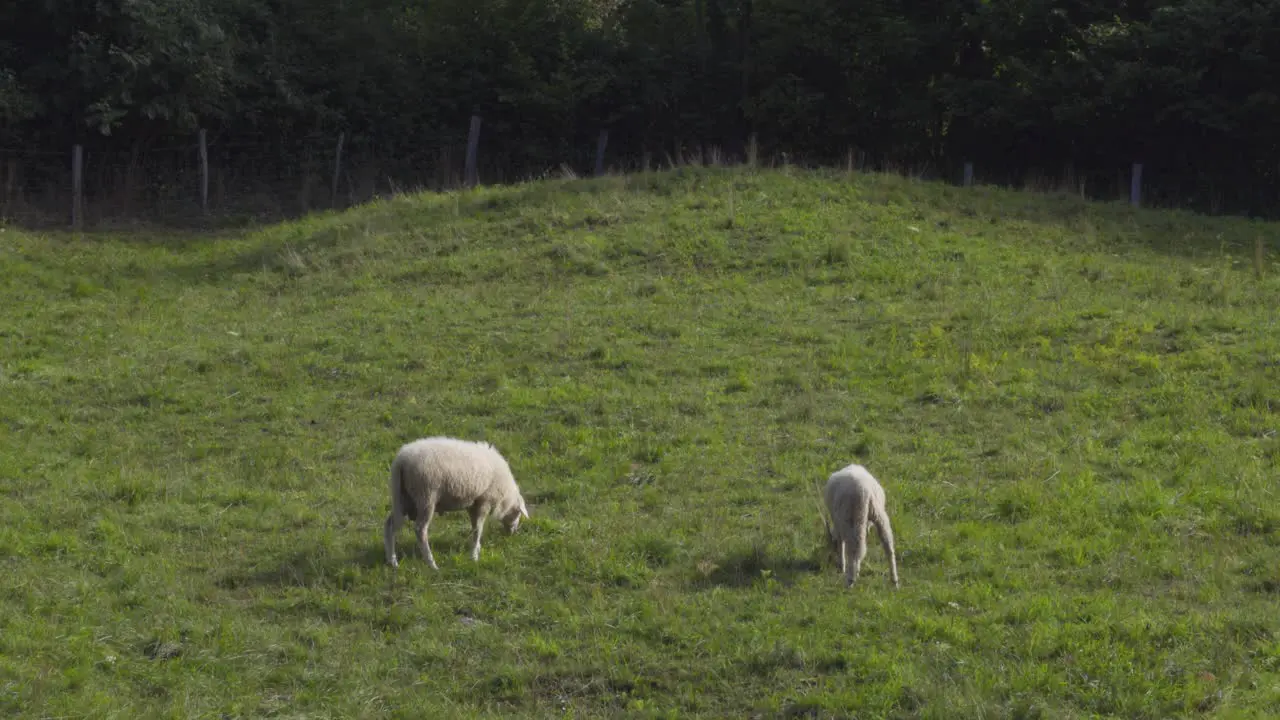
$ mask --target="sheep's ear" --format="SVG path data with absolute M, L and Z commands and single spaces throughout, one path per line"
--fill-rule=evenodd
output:
M 524 500 L 521 497 L 520 504 L 520 511 L 521 515 L 525 518 L 529 518 L 529 514 Z

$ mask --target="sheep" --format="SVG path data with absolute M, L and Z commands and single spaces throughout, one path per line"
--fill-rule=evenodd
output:
M 384 534 L 386 561 L 393 568 L 398 566 L 395 548 L 395 536 L 406 516 L 414 521 L 420 550 L 424 559 L 433 570 L 438 570 L 428 540 L 429 524 L 436 513 L 469 509 L 473 532 L 471 559 L 478 562 L 484 520 L 491 513 L 498 515 L 510 534 L 517 531 L 521 518 L 529 518 L 527 507 L 505 459 L 491 444 L 446 437 L 429 437 L 410 442 L 400 448 L 392 463 L 389 483 L 391 510 L 385 521 Z
M 886 507 L 885 491 L 865 467 L 854 463 L 835 472 L 828 478 L 823 494 L 830 521 L 825 523 L 831 540 L 839 546 L 840 568 L 844 574 L 846 587 L 851 587 L 858 577 L 866 552 L 866 537 L 869 519 L 876 527 L 883 547 L 890 564 L 890 579 L 895 588 L 899 587 L 899 581 L 893 535 Z M 848 546 L 851 542 L 853 546 L 852 563 L 848 557 Z

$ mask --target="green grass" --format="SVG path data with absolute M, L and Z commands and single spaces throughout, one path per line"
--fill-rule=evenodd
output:
M 0 713 L 10 717 L 462 717 L 466 716 L 1253 717 L 1280 715 L 1280 326 L 1277 226 L 980 188 L 960 189 L 887 176 L 685 169 L 666 173 L 398 198 L 354 210 L 224 237 L 0 235 Z M 440 516 L 432 540 L 442 571 L 429 572 L 402 530 L 399 573 L 382 564 L 387 468 L 400 443 L 433 433 L 490 440 L 510 459 L 533 516 L 512 536 L 491 522 L 479 564 L 466 558 L 466 514 Z M 846 591 L 821 536 L 811 486 L 850 461 L 867 464 L 887 488 L 903 583 L 894 593 L 875 538 L 858 585 Z M 1271 244 L 1260 279 L 1253 260 L 1257 237 Z

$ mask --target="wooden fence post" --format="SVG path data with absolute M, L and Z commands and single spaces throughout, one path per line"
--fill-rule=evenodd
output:
M 1135 162 L 1132 166 L 1130 193 L 1130 199 L 1132 206 L 1139 207 L 1141 203 L 1142 163 Z
M 18 166 L 18 159 L 12 157 L 7 159 L 6 164 L 6 176 L 4 198 L 3 214 L 7 217 L 12 201 L 12 196 L 16 187 Z
M 972 162 L 965 162 L 963 172 L 963 184 L 965 187 L 969 187 L 973 185 L 974 165 Z
M 596 153 L 594 174 L 597 178 L 604 174 L 604 160 L 605 150 L 607 145 L 609 132 L 607 129 L 602 129 L 599 134 L 598 139 Z
M 77 231 L 82 228 L 83 218 L 82 188 L 83 184 L 83 148 L 79 143 L 73 146 L 72 161 L 72 228 Z
M 464 184 L 469 187 L 473 187 L 479 184 L 477 165 L 477 156 L 479 136 L 481 124 L 481 117 L 477 115 L 471 116 L 469 133 L 466 152 L 464 171 Z
M 201 170 L 201 181 L 200 192 L 202 213 L 207 213 L 208 207 L 209 167 L 208 161 L 207 144 L 207 133 L 205 129 L 200 129 L 198 134 L 199 146 L 199 155 Z
M 335 154 L 335 161 L 331 187 L 331 205 L 336 207 L 337 201 L 338 191 L 344 142 L 345 138 L 345 132 L 340 132 L 337 143 Z
M 752 132 L 749 137 L 747 151 L 747 163 L 749 167 L 754 168 L 757 166 L 758 160 L 758 140 L 756 132 Z

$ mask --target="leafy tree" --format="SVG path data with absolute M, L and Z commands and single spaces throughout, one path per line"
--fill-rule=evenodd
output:
M 473 111 L 485 117 L 485 155 L 531 168 L 589 156 L 596 131 L 609 127 L 613 152 L 659 152 L 711 144 L 738 151 L 749 132 L 758 131 L 765 145 L 832 161 L 852 145 L 884 160 L 942 165 L 964 158 L 978 160 L 985 170 L 1054 169 L 1062 164 L 1114 170 L 1140 158 L 1160 177 L 1183 176 L 1260 189 L 1251 205 L 1261 207 L 1280 167 L 1280 147 L 1270 127 L 1280 105 L 1280 0 L 1121 0 L 868 0 L 415 0 L 0 0 L 0 119 L 6 144 L 64 147 L 71 142 L 148 143 L 206 128 L 231 138 L 265 134 L 287 139 L 342 129 L 394 156 L 461 137 Z

